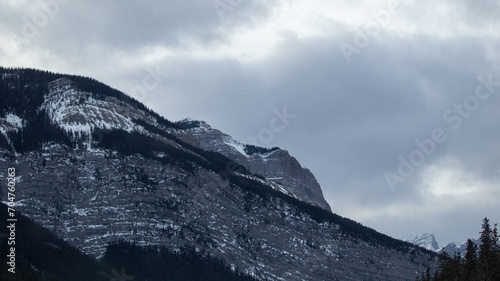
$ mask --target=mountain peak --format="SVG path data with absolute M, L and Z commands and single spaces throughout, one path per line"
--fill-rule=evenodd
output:
M 438 253 L 446 252 L 450 255 L 454 255 L 457 251 L 463 257 L 465 256 L 467 247 L 467 240 L 463 242 L 453 242 L 449 243 L 440 249 L 439 248 Z M 476 239 L 469 239 L 473 242 L 479 247 L 480 244 L 480 240 Z
M 309 170 L 302 167 L 298 161 L 285 150 L 277 147 L 267 148 L 246 144 L 238 141 L 229 135 L 213 128 L 205 122 L 191 119 L 185 119 L 175 123 L 184 130 L 178 133 L 178 137 L 205 150 L 221 153 L 236 163 L 246 168 L 252 173 L 260 175 L 271 182 L 273 187 L 282 186 L 276 190 L 282 191 L 286 190 L 285 194 L 292 195 L 292 197 L 312 205 L 317 206 L 331 212 L 331 208 L 324 198 L 321 188 L 315 177 Z M 228 165 L 227 169 L 232 170 L 231 165 Z
M 186 118 L 181 120 L 176 122 L 176 123 L 180 128 L 185 129 L 192 129 L 196 128 L 205 129 L 211 129 L 211 127 L 207 122 L 199 120 L 195 120 L 191 118 Z
M 432 251 L 437 251 L 440 249 L 435 237 L 434 234 L 428 233 L 425 233 L 421 234 L 414 234 L 406 236 L 401 240 L 411 243 Z
M 98 258 L 104 255 L 108 244 L 119 241 L 134 242 L 141 246 L 163 247 L 174 253 L 192 249 L 224 261 L 236 269 L 262 280 L 404 280 L 428 267 L 433 267 L 435 254 L 405 242 L 394 239 L 331 212 L 313 175 L 285 150 L 277 148 L 266 149 L 243 144 L 202 121 L 186 120 L 175 123 L 170 122 L 135 100 L 112 88 L 89 78 L 31 70 L 18 71 L 0 68 L 0 110 L 0 123 L 7 125 L 0 135 L 0 171 L 14 166 L 16 170 L 16 183 L 23 188 L 16 189 L 17 211 L 29 217 L 86 254 Z

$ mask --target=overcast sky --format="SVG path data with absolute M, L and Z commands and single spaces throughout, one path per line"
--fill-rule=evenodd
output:
M 0 65 L 38 68 L 58 72 L 90 76 L 135 97 L 168 119 L 175 121 L 189 117 L 202 120 L 243 142 L 286 149 L 315 174 L 333 211 L 397 238 L 407 234 L 429 232 L 435 234 L 440 244 L 478 237 L 482 218 L 486 216 L 493 222 L 500 222 L 500 55 L 500 0 L 400 1 L 272 0 L 165 0 L 161 1 L 85 0 L 56 0 L 34 1 L 7 0 L 0 2 Z M 287 118 L 284 127 L 269 123 L 278 112 Z

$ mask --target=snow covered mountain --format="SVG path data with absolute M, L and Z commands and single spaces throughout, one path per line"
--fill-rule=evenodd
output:
M 463 258 L 466 252 L 467 241 L 461 242 L 453 242 L 449 243 L 442 247 L 439 247 L 434 235 L 429 233 L 425 233 L 423 234 L 414 234 L 406 236 L 402 240 L 419 246 L 432 251 L 439 253 L 445 252 L 452 256 L 457 252 L 459 252 Z M 479 247 L 480 241 L 477 239 L 470 239 Z
M 403 238 L 404 241 L 414 244 L 429 250 L 433 251 L 437 251 L 440 249 L 438 244 L 434 235 L 429 233 L 425 233 L 423 234 L 415 234 L 409 235 Z
M 16 167 L 16 210 L 42 225 L 73 246 L 96 258 L 102 258 L 108 244 L 118 241 L 130 241 L 142 245 L 162 246 L 176 252 L 190 249 L 222 260 L 230 266 L 262 280 L 414 280 L 415 274 L 435 265 L 435 254 L 412 244 L 391 238 L 331 212 L 312 173 L 301 167 L 298 161 L 282 149 L 254 147 L 242 144 L 201 121 L 170 122 L 124 94 L 92 79 L 33 70 L 0 68 L 0 133 L 0 171 L 6 171 L 10 167 Z M 0 197 L 6 198 L 5 189 L 0 189 Z M 5 180 L 5 173 L 0 173 L 0 180 Z
M 465 256 L 467 247 L 467 241 L 463 241 L 465 242 L 452 242 L 443 247 L 438 250 L 438 253 L 446 252 L 447 253 L 451 256 L 452 256 L 457 252 L 459 252 L 463 258 Z M 480 242 L 478 239 L 471 239 L 478 247 L 479 249 Z

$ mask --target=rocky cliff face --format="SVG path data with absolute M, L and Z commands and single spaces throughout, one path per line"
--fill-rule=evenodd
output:
M 133 241 L 141 245 L 161 245 L 173 250 L 191 248 L 225 260 L 229 264 L 260 279 L 277 280 L 414 280 L 415 273 L 434 265 L 434 255 L 423 249 L 386 236 L 350 220 L 331 213 L 313 176 L 284 150 L 247 147 L 203 123 L 192 124 L 188 121 L 175 124 L 165 120 L 139 103 L 104 85 L 86 78 L 27 70 L 1 70 L 0 93 L 5 103 L 0 106 L 0 124 L 6 124 L 0 134 L 0 172 L 14 166 L 17 170 L 17 209 L 84 252 L 98 258 L 102 256 L 107 243 L 120 240 Z M 0 173 L 0 180 L 4 180 L 6 173 Z
M 269 149 L 243 144 L 237 141 L 230 136 L 216 129 L 214 129 L 204 122 L 185 119 L 178 124 L 187 129 L 179 136 L 183 139 L 190 140 L 203 149 L 220 153 L 226 156 L 238 164 L 242 165 L 247 168 L 250 172 L 261 175 L 267 179 L 281 185 L 291 193 L 301 200 L 308 203 L 325 209 L 331 211 L 330 207 L 323 196 L 321 188 L 314 176 L 309 170 L 302 167 L 298 161 L 285 150 L 276 147 Z M 230 164 L 227 169 L 235 169 Z

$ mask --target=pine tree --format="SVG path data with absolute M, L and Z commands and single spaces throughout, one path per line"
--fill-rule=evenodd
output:
M 498 277 L 496 273 L 498 266 L 498 251 L 496 250 L 498 243 L 498 237 L 497 230 L 492 230 L 488 218 L 484 218 L 482 226 L 482 230 L 480 238 L 481 244 L 479 248 L 479 281 L 496 281 L 495 277 Z
M 492 276 L 493 280 L 500 280 L 500 243 L 498 231 L 497 224 L 495 224 L 492 233 L 493 252 L 492 255 L 493 255 L 492 260 Z
M 439 264 L 438 268 L 439 274 L 439 278 L 441 278 L 437 280 L 453 280 L 454 273 L 453 264 L 453 260 L 448 253 L 444 252 L 442 252 L 439 256 Z
M 478 268 L 477 245 L 470 239 L 467 240 L 467 245 L 464 263 L 463 266 L 463 272 L 462 279 L 460 280 L 467 281 L 472 281 L 477 280 L 478 272 Z
M 417 274 L 416 280 L 418 281 L 422 280 L 420 281 L 433 281 L 431 274 L 431 272 L 430 268 L 427 268 L 425 272 L 426 273 L 422 273 L 420 279 Z
M 430 272 L 430 268 L 427 268 L 425 274 L 425 276 L 421 279 L 424 281 L 432 281 L 431 273 Z
M 450 262 L 450 267 L 449 269 L 451 273 L 452 279 L 450 280 L 458 280 L 461 278 L 463 266 L 461 265 L 463 264 L 462 259 L 460 252 L 456 251 L 454 256 Z
M 438 281 L 442 280 L 439 274 L 439 272 L 437 269 L 434 274 L 433 281 Z

